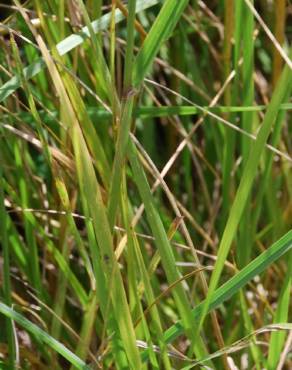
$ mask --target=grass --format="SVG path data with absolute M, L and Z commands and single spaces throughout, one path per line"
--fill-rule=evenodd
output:
M 288 348 L 291 341 L 291 249 L 292 245 L 291 110 L 292 72 L 288 5 L 283 0 L 271 5 L 268 1 L 224 0 L 217 2 L 160 0 L 96 1 L 28 1 L 21 3 L 16 0 L 8 4 L 0 3 L 1 12 L 0 129 L 0 213 L 1 267 L 0 318 L 3 329 L 0 333 L 0 369 L 190 369 L 194 368 L 229 369 L 289 369 L 292 365 Z

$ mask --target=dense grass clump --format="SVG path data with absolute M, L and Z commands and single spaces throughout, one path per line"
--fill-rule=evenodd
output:
M 0 336 L 0 369 L 7 369 L 213 369 L 291 369 L 292 326 L 291 322 L 292 244 L 292 140 L 291 109 L 292 67 L 290 3 L 285 1 L 251 0 L 190 1 L 186 0 L 67 0 L 28 0 L 22 3 L 15 1 L 1 3 L 0 48 L 0 241 L 1 245 Z

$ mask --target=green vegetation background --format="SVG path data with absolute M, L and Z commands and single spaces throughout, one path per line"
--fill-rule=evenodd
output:
M 291 314 L 292 244 L 291 102 L 292 68 L 290 43 L 292 6 L 289 1 L 222 0 L 218 1 L 154 0 L 103 1 L 99 0 L 29 0 L 21 4 L 16 1 L 1 4 L 0 48 L 0 241 L 1 245 L 0 342 L 0 368 L 7 369 L 188 369 L 194 368 L 229 369 L 288 369 L 292 367 L 290 348 L 292 340 Z

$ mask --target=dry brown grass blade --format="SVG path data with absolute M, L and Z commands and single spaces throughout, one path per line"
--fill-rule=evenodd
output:
M 34 147 L 41 151 L 43 150 L 43 148 L 40 140 L 36 138 L 30 133 L 25 132 L 18 129 L 8 124 L 2 123 L 2 127 L 21 138 L 27 142 L 31 143 Z M 54 147 L 48 145 L 48 146 L 50 153 L 55 160 L 60 164 L 64 166 L 73 174 L 75 171 L 75 166 L 73 160 L 67 156 L 60 150 L 58 148 Z

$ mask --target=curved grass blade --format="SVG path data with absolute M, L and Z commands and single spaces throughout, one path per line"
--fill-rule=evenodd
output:
M 87 27 L 84 27 L 79 34 L 73 34 L 69 36 L 55 46 L 60 56 L 67 54 L 67 53 L 83 43 L 89 36 L 90 38 L 90 33 Z M 8 81 L 0 87 L 0 102 L 4 101 L 8 97 L 21 86 L 21 81 L 19 77 L 15 76 Z M 41 58 L 36 61 L 23 69 L 23 75 L 26 80 L 28 80 L 37 75 L 37 74 L 46 67 L 44 60 Z M 111 18 L 111 13 L 107 13 L 99 19 L 92 22 L 91 25 L 94 32 L 97 33 L 105 29 L 109 26 Z M 136 13 L 146 9 L 153 6 L 157 4 L 161 0 L 137 0 Z M 124 19 L 124 15 L 119 11 L 121 10 L 116 10 L 115 17 L 116 24 L 120 22 Z
M 213 359 L 224 355 L 225 354 L 229 354 L 234 353 L 252 345 L 253 338 L 257 336 L 264 333 L 271 332 L 272 334 L 279 333 L 277 334 L 288 332 L 292 329 L 292 324 L 283 323 L 279 322 L 281 323 L 277 323 L 263 327 L 254 331 L 253 331 L 244 337 L 240 339 L 231 345 L 218 351 L 217 351 L 203 359 L 194 362 L 191 364 L 181 369 L 184 370 L 189 370 L 200 365 L 211 359 Z
M 230 298 L 257 275 L 261 273 L 269 266 L 290 250 L 292 247 L 292 230 L 291 230 L 260 255 L 251 262 L 219 288 L 214 293 L 211 298 L 210 304 L 208 307 L 208 312 L 212 311 L 222 304 L 222 303 Z M 183 333 L 183 327 L 180 321 L 166 331 L 165 336 L 165 341 L 169 343 L 173 342 L 179 335 Z M 192 313 L 194 318 L 198 320 L 201 314 L 206 301 L 206 300 L 193 309 Z
M 0 301 L 0 313 L 14 321 L 34 336 L 40 341 L 46 344 L 66 359 L 73 365 L 78 369 L 83 370 L 91 370 L 84 362 L 61 343 L 52 337 L 33 323 L 27 319 L 17 312 L 10 308 L 6 305 Z
M 214 293 L 208 306 L 208 312 L 209 312 L 217 308 L 224 302 L 230 298 L 255 277 L 255 276 L 260 274 L 273 263 L 290 250 L 292 249 L 292 230 L 291 230 L 260 255 L 251 262 L 219 288 Z M 171 343 L 184 332 L 183 323 L 179 321 L 165 332 L 164 337 L 165 343 Z M 192 310 L 193 318 L 198 321 L 204 307 L 205 301 L 202 302 Z M 143 360 L 147 360 L 148 354 L 146 350 L 142 355 Z

